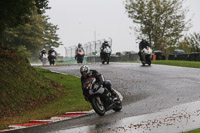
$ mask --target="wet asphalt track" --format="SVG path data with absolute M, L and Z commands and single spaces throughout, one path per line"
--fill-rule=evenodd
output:
M 142 66 L 138 63 L 112 63 L 108 65 L 103 65 L 96 63 L 98 64 L 87 64 L 91 69 L 95 69 L 104 75 L 106 80 L 107 79 L 112 81 L 113 88 L 117 90 L 122 94 L 124 98 L 122 111 L 116 113 L 112 111 L 107 112 L 105 116 L 101 117 L 94 113 L 88 116 L 83 117 L 45 125 L 25 129 L 24 132 L 72 132 L 72 131 L 66 129 L 70 128 L 75 127 L 81 127 L 85 126 L 86 129 L 76 130 L 74 132 L 100 132 L 109 125 L 112 129 L 112 123 L 116 123 L 118 121 L 127 119 L 130 117 L 144 116 L 147 114 L 153 113 L 155 117 L 155 113 L 163 110 L 164 109 L 172 108 L 174 106 L 182 104 L 196 101 L 200 101 L 200 69 L 179 67 L 159 65 L 146 66 Z M 58 66 L 50 66 L 44 67 L 47 69 L 58 72 L 78 76 L 80 76 L 79 69 L 82 65 L 72 64 L 74 65 Z M 196 107 L 200 104 L 194 105 Z M 166 133 L 166 130 L 162 131 Z M 92 124 L 92 128 L 90 127 Z M 200 128 L 200 122 L 199 125 Z M 120 125 L 117 126 L 120 127 Z

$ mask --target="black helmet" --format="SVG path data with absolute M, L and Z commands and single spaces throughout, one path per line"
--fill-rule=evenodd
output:
M 108 41 L 106 40 L 104 40 L 104 43 L 108 43 Z
M 84 65 L 80 68 L 80 72 L 82 76 L 86 76 L 90 71 L 90 68 L 88 66 Z
M 79 42 L 78 47 L 80 48 L 82 46 Z

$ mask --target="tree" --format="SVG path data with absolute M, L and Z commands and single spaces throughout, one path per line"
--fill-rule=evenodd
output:
M 59 43 L 59 38 L 56 32 L 58 29 L 58 27 L 48 22 L 48 16 L 40 15 L 39 16 L 36 12 L 34 15 L 32 15 L 30 19 L 31 21 L 23 26 L 21 26 L 21 25 L 15 28 L 9 28 L 3 32 L 2 37 L 0 40 L 2 42 L 8 47 L 12 47 L 26 50 L 25 54 L 26 53 L 30 53 L 32 54 L 28 54 L 30 58 L 31 55 L 35 57 L 36 58 L 38 58 L 38 55 L 39 51 L 43 48 L 47 48 L 48 50 L 51 46 L 56 47 L 60 47 L 58 46 L 63 44 L 60 41 Z
M 164 51 L 165 53 L 169 53 L 167 49 L 171 46 L 175 45 L 178 41 L 183 35 L 183 31 L 188 29 L 187 28 L 186 24 L 190 21 L 186 22 L 184 21 L 185 17 L 185 13 L 188 11 L 182 9 L 182 4 L 183 0 L 126 0 L 125 5 L 126 11 L 128 12 L 128 16 L 133 20 L 133 23 L 137 24 L 135 28 L 136 32 L 140 32 L 139 33 L 138 39 L 144 38 L 148 40 L 153 47 L 153 49 L 158 49 Z
M 194 34 L 190 34 L 190 35 L 185 37 L 185 39 L 188 45 L 190 46 L 191 50 L 190 52 L 200 52 L 200 34 L 198 33 L 192 33 Z
M 35 10 L 37 10 L 37 13 L 41 14 L 44 9 L 48 9 L 48 0 L 1 0 L 0 3 L 0 38 L 3 32 L 6 28 L 13 28 L 19 25 L 22 25 L 26 23 L 30 20 L 30 15 L 31 17 Z

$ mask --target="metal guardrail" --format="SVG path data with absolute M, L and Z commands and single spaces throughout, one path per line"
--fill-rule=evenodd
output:
M 194 61 L 200 61 L 200 52 L 193 52 L 195 53 L 187 54 L 181 54 L 177 55 L 171 54 L 169 55 L 168 60 L 179 60 Z

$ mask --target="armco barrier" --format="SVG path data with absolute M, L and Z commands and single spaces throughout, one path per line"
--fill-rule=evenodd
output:
M 194 61 L 200 61 L 200 52 L 194 52 L 196 53 L 186 54 L 181 54 L 177 55 L 171 54 L 168 56 L 168 60 L 179 60 Z

